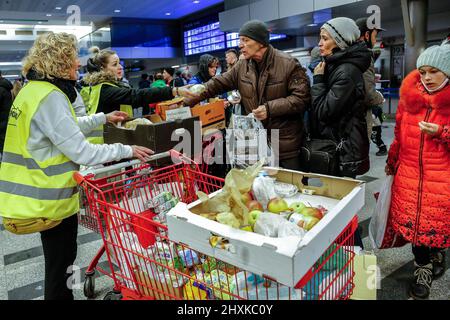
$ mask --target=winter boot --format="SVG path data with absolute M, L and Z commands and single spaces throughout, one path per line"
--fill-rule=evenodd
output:
M 428 298 L 430 293 L 431 286 L 433 281 L 433 264 L 431 263 L 422 266 L 415 263 L 416 269 L 414 273 L 414 281 L 410 287 L 409 294 L 413 299 L 418 300 L 424 300 Z
M 378 153 L 377 151 L 376 156 L 386 156 L 387 154 L 387 147 L 384 145 L 380 147 Z
M 432 250 L 430 255 L 431 261 L 433 265 L 433 275 L 434 279 L 438 279 L 440 277 L 445 273 L 446 269 L 446 255 L 445 250 Z

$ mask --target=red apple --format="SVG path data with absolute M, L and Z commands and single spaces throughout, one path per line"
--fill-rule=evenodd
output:
M 277 197 L 272 199 L 271 199 L 268 204 L 268 211 L 270 211 L 272 213 L 280 213 L 284 211 L 288 211 L 289 209 L 287 202 L 284 199 Z
M 249 211 L 257 210 L 261 211 L 264 211 L 263 207 L 259 202 L 255 200 L 250 200 L 246 205 Z
M 322 211 L 317 208 L 311 207 L 305 207 L 300 213 L 305 216 L 310 216 L 319 219 L 319 220 L 323 218 L 323 214 Z
M 246 206 L 247 204 L 248 203 L 253 200 L 253 198 L 250 192 L 246 192 L 246 193 L 241 194 L 241 200 Z

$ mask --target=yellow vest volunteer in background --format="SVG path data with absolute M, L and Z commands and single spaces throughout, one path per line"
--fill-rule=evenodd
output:
M 30 81 L 19 93 L 13 104 L 9 117 L 5 141 L 4 154 L 0 171 L 0 216 L 4 217 L 5 229 L 22 233 L 40 231 L 45 261 L 45 299 L 73 299 L 72 289 L 67 287 L 67 279 L 71 276 L 69 267 L 74 263 L 77 251 L 77 215 L 79 203 L 77 190 L 73 175 L 80 165 L 90 166 L 135 157 L 144 160 L 153 152 L 146 148 L 119 144 L 109 145 L 96 145 L 88 142 L 84 136 L 107 121 L 115 122 L 124 120 L 127 115 L 119 111 L 105 115 L 101 113 L 90 116 L 76 118 L 72 105 L 78 97 L 75 87 L 79 65 L 76 37 L 65 33 L 54 33 L 50 32 L 37 38 L 24 61 L 23 75 Z
M 193 95 L 187 87 L 171 88 L 170 87 L 154 88 L 134 89 L 126 86 L 119 80 L 123 78 L 123 68 L 116 52 L 107 49 L 101 50 L 97 47 L 93 47 L 89 50 L 93 55 L 88 59 L 87 66 L 88 74 L 83 78 L 82 82 L 83 88 L 81 92 L 88 114 L 101 112 L 108 113 L 117 110 L 125 111 L 132 116 L 132 107 L 136 108 L 141 107 L 148 108 L 148 105 L 153 103 L 171 100 L 179 94 L 185 97 L 192 97 Z M 97 132 L 93 134 L 92 141 L 99 143 L 101 141 L 100 134 L 100 127 Z

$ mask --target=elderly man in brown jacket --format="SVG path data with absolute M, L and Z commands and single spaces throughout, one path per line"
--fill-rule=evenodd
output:
M 233 90 L 238 89 L 241 95 L 241 102 L 246 114 L 253 113 L 257 119 L 261 120 L 269 135 L 273 129 L 279 129 L 279 162 L 281 167 L 296 170 L 300 168 L 299 153 L 303 138 L 303 114 L 310 103 L 310 88 L 308 79 L 304 69 L 294 58 L 272 47 L 269 43 L 270 34 L 267 25 L 260 21 L 255 20 L 245 23 L 239 32 L 240 40 L 240 49 L 245 58 L 244 60 L 239 60 L 233 68 L 224 74 L 213 78 L 205 84 L 207 90 L 198 98 L 187 103 L 192 105 L 202 100 Z

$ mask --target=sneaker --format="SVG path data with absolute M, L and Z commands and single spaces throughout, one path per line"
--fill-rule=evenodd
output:
M 433 264 L 431 263 L 421 266 L 415 263 L 416 271 L 415 269 L 414 275 L 415 279 L 410 288 L 409 294 L 413 299 L 418 300 L 424 300 L 428 298 L 430 293 L 431 286 L 433 281 Z
M 387 154 L 387 150 L 386 146 L 383 146 L 383 148 L 382 146 L 376 154 L 376 156 L 386 156 Z
M 430 256 L 432 264 L 433 264 L 433 275 L 434 279 L 438 279 L 440 277 L 445 273 L 446 269 L 446 257 L 445 250 L 439 250 L 434 252 L 432 251 Z

